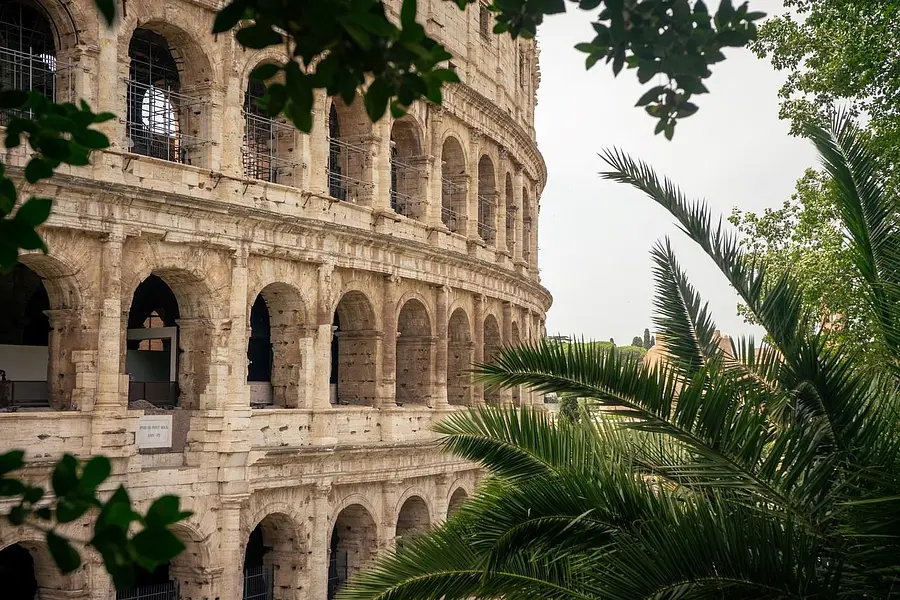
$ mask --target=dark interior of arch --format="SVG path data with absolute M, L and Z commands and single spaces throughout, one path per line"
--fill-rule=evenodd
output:
M 135 574 L 134 587 L 138 588 L 150 586 L 167 585 L 172 585 L 170 570 L 170 565 L 166 563 L 156 568 L 154 571 L 148 571 L 140 567 L 135 567 Z
M 139 285 L 135 291 L 129 312 L 128 325 L 129 329 L 143 328 L 147 319 L 155 315 L 161 319 L 164 326 L 169 327 L 176 326 L 179 315 L 179 309 L 177 300 L 171 289 L 160 277 L 151 274 Z
M 34 561 L 29 551 L 19 544 L 13 544 L 0 551 L 0 581 L 3 587 L 2 596 L 5 600 L 35 600 L 37 592 L 37 582 L 34 570 Z
M 339 142 L 341 135 L 340 118 L 333 102 L 330 107 L 329 120 L 329 151 L 327 167 L 329 180 L 329 194 L 333 197 L 339 200 L 346 200 L 347 190 L 342 179 L 341 150 Z
M 252 307 L 250 317 L 251 331 L 248 346 L 248 381 L 271 381 L 272 362 L 272 348 L 270 318 L 268 307 L 262 295 L 258 295 Z
M 263 528 L 261 524 L 254 528 L 249 537 L 245 552 L 244 565 L 245 570 L 249 568 L 253 568 L 263 566 L 264 562 L 264 557 L 268 550 L 264 542 Z
M 32 270 L 20 263 L 11 272 L 0 275 L 0 344 L 39 346 L 47 346 L 50 332 L 49 320 L 44 311 L 51 309 L 49 299 L 41 278 Z

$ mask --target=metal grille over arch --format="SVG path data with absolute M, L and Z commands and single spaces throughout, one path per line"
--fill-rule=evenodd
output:
M 334 599 L 338 590 L 358 571 L 367 565 L 374 556 L 377 548 L 377 531 L 375 521 L 366 509 L 361 504 L 353 504 L 343 509 L 335 521 L 329 548 L 328 589 L 327 596 L 329 600 Z
M 527 188 L 523 188 L 522 192 L 523 214 L 522 239 L 522 258 L 527 263 L 531 263 L 531 240 L 533 224 L 532 209 Z
M 338 200 L 346 201 L 368 206 L 371 202 L 372 183 L 365 178 L 370 165 L 367 143 L 372 133 L 372 126 L 362 106 L 362 101 L 358 101 L 348 106 L 338 99 L 334 99 L 331 103 L 329 115 L 328 145 L 329 149 L 327 166 L 329 195 Z
M 358 291 L 351 291 L 344 294 L 337 306 L 332 327 L 333 334 L 331 356 L 332 360 L 330 381 L 332 386 L 332 399 L 336 404 L 374 406 L 376 391 L 376 358 L 381 334 L 376 329 L 375 315 L 371 303 L 363 293 Z
M 12 1 L 0 2 L 0 88 L 7 89 L 37 90 L 53 101 L 69 100 L 74 90 L 74 67 L 58 54 L 56 29 L 42 7 L 36 3 Z M 11 114 L 4 110 L 0 115 L 0 126 L 7 124 Z
M 495 355 L 500 351 L 502 344 L 501 331 L 497 319 L 492 315 L 486 315 L 484 322 L 484 358 L 485 362 L 490 362 Z M 489 404 L 499 404 L 501 397 L 501 390 L 498 388 L 486 388 L 484 394 L 485 402 Z
M 420 220 L 424 215 L 425 208 L 423 195 L 425 170 L 421 166 L 424 159 L 421 147 L 421 134 L 417 125 L 411 117 L 407 116 L 394 122 L 391 129 L 391 170 L 390 203 L 393 210 L 399 214 Z
M 448 401 L 450 405 L 467 406 L 472 405 L 472 367 L 474 359 L 474 344 L 471 338 L 471 329 L 468 317 L 462 308 L 458 308 L 452 312 L 448 327 L 448 356 L 447 379 Z
M 410 299 L 403 306 L 399 314 L 396 344 L 396 401 L 398 405 L 410 404 L 431 405 L 432 394 L 434 341 L 431 324 L 426 307 L 418 299 Z
M 466 171 L 465 158 L 460 142 L 455 137 L 449 137 L 443 142 L 441 158 L 441 215 L 442 223 L 452 232 L 456 232 L 462 229 L 465 212 L 468 179 Z
M 489 156 L 485 155 L 479 160 L 478 167 L 478 235 L 487 245 L 494 245 L 496 238 L 496 208 L 497 202 L 496 179 L 493 163 Z
M 506 220 L 505 227 L 507 251 L 513 255 L 516 242 L 516 224 L 518 209 L 515 202 L 512 179 L 509 173 L 507 172 L 505 186 L 505 200 Z
M 294 158 L 296 130 L 294 126 L 272 117 L 262 109 L 259 103 L 266 93 L 266 86 L 264 82 L 250 78 L 245 94 L 243 110 L 244 122 L 244 134 L 242 148 L 244 177 L 275 183 L 291 184 L 294 168 L 297 163 Z

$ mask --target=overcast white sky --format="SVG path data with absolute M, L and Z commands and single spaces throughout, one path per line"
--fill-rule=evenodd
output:
M 709 301 L 719 329 L 730 334 L 758 333 L 736 315 L 737 297 L 710 261 L 677 230 L 669 214 L 630 187 L 601 180 L 597 174 L 606 166 L 596 154 L 605 147 L 617 146 L 653 165 L 659 173 L 671 176 L 690 197 L 704 197 L 716 211 L 728 215 L 734 207 L 757 211 L 780 204 L 789 197 L 805 168 L 816 165 L 815 153 L 808 142 L 788 136 L 788 125 L 778 119 L 778 90 L 785 76 L 747 50 L 727 51 L 728 60 L 713 67 L 713 75 L 706 83 L 712 93 L 698 97 L 699 112 L 678 125 L 673 141 L 652 134 L 655 122 L 634 104 L 644 91 L 632 69 L 613 77 L 610 66 L 600 63 L 587 73 L 582 54 L 572 48 L 576 42 L 591 40 L 590 14 L 576 11 L 547 19 L 538 34 L 542 76 L 536 116 L 538 143 L 547 163 L 549 178 L 541 200 L 539 243 L 542 281 L 555 298 L 547 320 L 548 334 L 573 334 L 625 344 L 651 324 L 653 286 L 649 251 L 656 240 L 670 234 L 682 264 L 703 298 Z M 752 7 L 770 14 L 782 11 L 780 0 L 753 0 Z

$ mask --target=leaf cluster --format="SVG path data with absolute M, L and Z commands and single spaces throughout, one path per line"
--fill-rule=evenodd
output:
M 59 165 L 83 166 L 88 164 L 91 151 L 109 147 L 107 136 L 91 127 L 114 118 L 110 113 L 94 114 L 86 103 L 52 103 L 40 91 L 0 90 L 0 110 L 8 116 L 4 144 L 5 148 L 12 149 L 27 144 L 31 154 L 24 170 L 25 181 L 32 184 L 51 177 Z M 15 210 L 19 200 L 18 188 L 9 175 L 5 164 L 0 163 L 0 270 L 8 270 L 16 263 L 19 249 L 48 251 L 36 229 L 49 218 L 52 205 L 52 198 L 29 197 Z
M 725 60 L 724 48 L 745 46 L 757 37 L 756 23 L 766 15 L 761 12 L 751 12 L 746 2 L 735 8 L 730 0 L 722 0 L 715 14 L 711 13 L 703 0 L 699 0 L 692 5 L 688 0 L 607 0 L 593 25 L 596 34 L 593 41 L 576 45 L 577 49 L 587 54 L 586 67 L 590 70 L 601 58 L 612 64 L 613 74 L 618 75 L 624 67 L 636 69 L 639 82 L 645 84 L 657 77 L 664 82 L 647 90 L 637 102 L 637 106 L 643 106 L 650 115 L 658 120 L 655 133 L 662 133 L 671 140 L 678 120 L 693 115 L 699 108 L 690 98 L 709 91 L 703 81 L 711 76 L 710 66 Z M 589 9 L 600 5 L 599 0 L 580 1 L 580 8 Z
M 85 543 L 100 554 L 117 589 L 126 589 L 133 586 L 136 566 L 151 571 L 176 557 L 185 546 L 169 528 L 192 514 L 180 509 L 178 496 L 161 496 L 153 502 L 144 515 L 136 511 L 124 487 L 120 485 L 108 497 L 103 488 L 111 473 L 111 463 L 106 457 L 96 456 L 82 464 L 73 455 L 65 454 L 54 467 L 50 480 L 52 494 L 40 486 L 28 483 L 15 472 L 26 468 L 24 453 L 18 449 L 0 455 L 0 496 L 19 502 L 8 512 L 7 519 L 11 525 L 33 527 L 43 532 L 51 557 L 64 574 L 76 570 L 81 564 L 81 555 L 71 540 L 59 527 L 76 522 L 91 514 L 95 516 L 92 537 Z
M 859 131 L 845 114 L 829 122 L 806 124 L 805 133 L 815 144 L 837 193 L 837 214 L 887 359 L 877 371 L 861 363 L 854 349 L 832 341 L 830 331 L 810 326 L 817 314 L 804 308 L 801 288 L 791 270 L 777 274 L 744 252 L 740 238 L 702 202 L 688 200 L 670 180 L 660 178 L 649 166 L 613 149 L 602 155 L 611 168 L 604 177 L 634 186 L 670 212 L 683 232 L 706 253 L 767 333 L 767 345 L 747 337 L 722 345 L 711 311 L 682 269 L 667 239 L 652 248 L 656 289 L 654 327 L 664 341 L 665 359 L 652 366 L 625 356 L 614 346 L 544 340 L 501 351 L 490 364 L 476 366 L 485 386 L 528 386 L 536 392 L 583 398 L 606 411 L 584 412 L 577 424 L 565 419 L 550 420 L 541 410 L 483 407 L 452 415 L 436 427 L 445 448 L 486 468 L 490 478 L 450 522 L 377 562 L 338 594 L 345 600 L 461 599 L 466 598 L 691 599 L 890 598 L 900 575 L 900 528 L 895 517 L 900 506 L 900 296 L 900 206 L 884 190 Z

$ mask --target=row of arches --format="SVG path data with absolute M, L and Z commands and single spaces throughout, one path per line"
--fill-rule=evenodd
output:
M 438 324 L 434 306 L 422 295 L 408 294 L 397 300 L 390 326 L 376 313 L 374 299 L 361 289 L 346 289 L 334 305 L 327 357 L 317 352 L 323 341 L 299 288 L 280 281 L 264 286 L 249 305 L 246 350 L 246 377 L 251 407 L 305 408 L 313 406 L 311 395 L 327 395 L 332 406 L 378 406 L 379 383 L 384 381 L 379 357 L 390 350 L 396 365 L 393 376 L 393 401 L 402 406 L 434 406 L 437 402 L 460 406 L 502 402 L 500 392 L 490 390 L 478 398 L 470 369 L 478 357 L 490 360 L 504 343 L 518 344 L 524 340 L 518 320 L 513 320 L 507 340 L 502 333 L 501 318 L 489 311 L 474 323 L 466 306 L 449 306 L 446 325 Z M 123 315 L 124 347 L 121 369 L 129 378 L 128 401 L 145 401 L 159 408 L 200 408 L 199 399 L 210 380 L 210 358 L 222 342 L 207 304 L 209 291 L 190 272 L 162 268 L 143 279 L 136 287 Z M 77 294 L 61 292 L 79 288 L 72 276 L 52 277 L 54 258 L 44 257 L 21 264 L 0 277 L 0 407 L 70 407 L 74 374 L 65 358 L 85 344 L 83 328 L 54 326 L 49 317 L 61 312 L 77 315 L 83 308 Z M 317 360 L 330 360 L 327 390 L 316 387 Z M 510 401 L 521 404 L 521 393 L 515 389 Z M 383 328 L 396 326 L 395 336 L 385 336 Z
M 379 192 L 389 196 L 389 205 L 396 213 L 419 221 L 428 218 L 428 201 L 440 205 L 440 223 L 450 231 L 482 239 L 487 245 L 496 246 L 500 236 L 511 253 L 519 243 L 524 260 L 529 260 L 534 214 L 526 185 L 514 183 L 510 172 L 500 173 L 489 153 L 477 157 L 477 172 L 470 172 L 461 140 L 451 135 L 438 147 L 425 147 L 425 123 L 410 114 L 389 124 L 389 181 L 379 184 Z M 179 163 L 206 166 L 212 138 L 207 130 L 211 65 L 193 64 L 193 43 L 182 29 L 152 20 L 133 29 L 127 49 L 128 60 L 124 149 L 129 152 Z M 42 4 L 29 0 L 17 0 L 0 6 L 0 60 L 4 86 L 38 89 L 55 99 L 68 100 L 75 92 L 70 85 L 59 86 L 57 74 L 64 64 L 58 57 L 56 28 Z M 327 101 L 327 192 L 334 199 L 372 206 L 375 190 L 372 158 L 380 152 L 373 144 L 378 126 L 370 123 L 360 100 L 348 106 L 338 100 Z M 309 144 L 301 143 L 299 135 L 285 120 L 269 118 L 258 103 L 265 93 L 265 84 L 249 78 L 243 93 L 242 111 L 244 122 L 240 153 L 244 178 L 291 185 L 300 183 L 294 169 L 310 160 L 300 155 Z M 440 179 L 440 192 L 429 191 L 429 179 Z M 499 214 L 506 214 L 506 223 L 499 222 Z M 466 230 L 466 220 L 474 224 Z
M 327 599 L 331 600 L 352 575 L 367 565 L 376 556 L 387 533 L 381 530 L 388 526 L 393 542 L 399 545 L 428 530 L 432 524 L 432 514 L 423 495 L 411 494 L 403 500 L 393 520 L 381 525 L 372 510 L 362 503 L 352 502 L 342 508 L 332 519 L 326 547 L 312 548 L 303 526 L 290 515 L 280 512 L 270 512 L 256 524 L 245 539 L 241 570 L 241 600 L 289 600 L 295 597 L 295 591 L 304 585 L 304 577 L 309 577 L 308 568 L 316 553 L 325 553 L 327 560 Z M 61 575 L 55 567 L 44 542 L 36 538 L 16 542 L 0 547 L 0 575 L 4 583 L 4 598 L 11 600 L 32 600 L 43 597 L 91 597 L 91 579 L 85 567 L 70 575 Z M 186 546 L 186 550 L 171 563 L 163 565 L 151 572 L 138 568 L 134 588 L 116 592 L 116 600 L 174 600 L 196 597 L 191 593 L 209 583 L 203 575 L 215 570 L 210 561 L 210 553 L 195 531 L 186 526 L 176 525 L 174 529 Z M 449 499 L 446 518 L 452 517 L 469 497 L 464 487 L 455 487 Z

